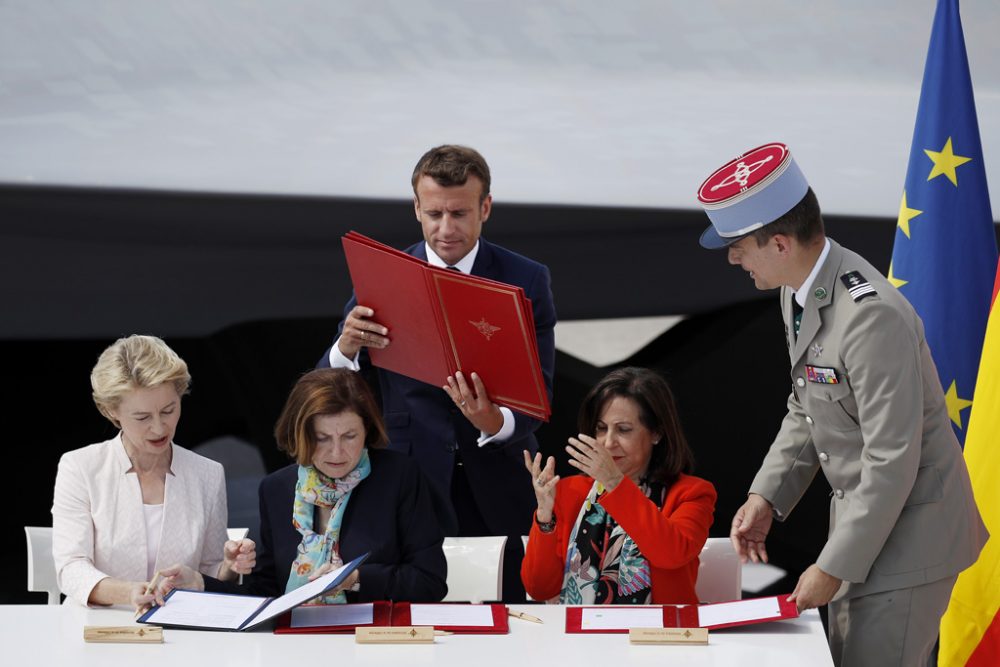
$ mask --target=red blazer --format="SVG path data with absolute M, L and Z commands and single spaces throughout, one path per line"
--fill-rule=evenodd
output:
M 717 494 L 712 484 L 700 478 L 681 474 L 668 491 L 662 508 L 658 509 L 629 478 L 625 478 L 613 491 L 603 494 L 600 503 L 634 541 L 649 562 L 652 582 L 652 603 L 698 603 L 695 587 L 699 565 L 699 555 L 709 535 Z M 536 600 L 546 600 L 558 595 L 562 589 L 568 543 L 573 526 L 594 480 L 586 476 L 579 475 L 559 480 L 554 511 L 557 526 L 548 534 L 541 531 L 534 520 L 520 574 L 527 593 Z

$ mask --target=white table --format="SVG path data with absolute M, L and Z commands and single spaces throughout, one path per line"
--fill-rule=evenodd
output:
M 630 665 L 753 665 L 757 667 L 803 665 L 822 667 L 833 665 L 818 613 L 813 609 L 797 619 L 710 632 L 709 646 L 648 646 L 628 644 L 627 634 L 565 635 L 565 607 L 553 605 L 511 605 L 515 608 L 545 619 L 544 626 L 511 618 L 509 635 L 457 635 L 437 637 L 434 645 L 355 645 L 353 635 L 275 635 L 268 631 L 237 633 L 165 629 L 163 645 L 88 644 L 83 641 L 83 625 L 126 625 L 132 623 L 132 613 L 118 609 L 86 609 L 72 603 L 63 605 L 1 605 L 0 615 L 0 663 L 11 666 L 32 665 L 71 665 L 75 667 L 130 665 L 137 667 L 239 667 L 325 664 L 324 656 L 339 656 L 343 665 L 453 665 L 457 667 L 556 667 L 567 664 Z

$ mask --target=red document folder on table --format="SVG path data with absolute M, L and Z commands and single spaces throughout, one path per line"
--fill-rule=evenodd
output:
M 443 607 L 448 611 L 461 613 L 462 608 L 474 608 L 478 611 L 488 609 L 484 615 L 489 617 L 489 624 L 477 625 L 451 625 L 439 623 L 432 623 L 434 628 L 462 634 L 505 634 L 509 632 L 508 615 L 507 607 L 502 604 L 474 605 L 412 605 L 406 602 L 377 601 L 372 603 L 347 605 L 305 605 L 295 610 L 298 615 L 294 620 L 291 613 L 281 616 L 276 625 L 274 634 L 332 634 L 353 633 L 357 627 L 375 627 L 427 625 L 421 622 L 413 623 L 412 607 L 436 608 Z M 361 609 L 369 605 L 372 606 L 372 623 L 350 623 L 322 624 L 323 614 L 329 611 L 331 615 L 352 615 L 352 609 Z
M 539 361 L 531 302 L 519 287 L 432 266 L 421 260 L 352 231 L 343 237 L 343 245 L 357 301 L 375 311 L 374 319 L 389 329 L 390 344 L 386 349 L 367 348 L 373 365 L 437 386 L 444 386 L 447 377 L 461 370 L 467 377 L 474 371 L 480 376 L 493 402 L 546 421 L 551 412 Z
M 416 608 L 422 608 L 426 610 L 442 609 L 459 611 L 463 608 L 488 609 L 492 619 L 491 625 L 452 625 L 445 623 L 436 622 L 432 624 L 435 629 L 448 631 L 461 634 L 509 634 L 508 609 L 504 604 L 497 603 L 480 605 L 452 604 L 420 604 L 404 602 L 393 603 L 392 625 L 397 626 L 426 625 L 418 618 L 414 619 Z
M 712 630 L 794 618 L 799 616 L 795 603 L 786 601 L 787 595 L 741 600 L 730 602 L 701 605 L 664 605 L 654 607 L 662 610 L 662 625 L 654 626 L 666 628 L 683 627 L 692 628 L 701 627 Z M 601 607 L 567 607 L 566 612 L 566 633 L 627 633 L 631 626 L 625 617 L 621 625 L 617 625 L 613 615 L 619 610 L 625 615 L 639 608 L 623 606 L 605 606 Z M 592 610 L 609 614 L 607 618 L 593 620 L 588 625 L 584 610 Z M 661 620 L 657 614 L 657 623 Z M 641 627 L 653 627 L 648 624 Z M 655 608 L 647 607 L 649 611 Z
M 328 610 L 349 612 L 353 608 L 362 608 L 367 604 L 328 605 L 304 605 L 279 617 L 274 630 L 274 634 L 311 634 L 352 633 L 358 627 L 383 627 L 392 625 L 392 603 L 388 601 L 378 601 L 369 603 L 372 607 L 372 623 L 338 623 L 334 625 L 324 624 L 319 615 Z M 292 612 L 298 614 L 293 622 Z

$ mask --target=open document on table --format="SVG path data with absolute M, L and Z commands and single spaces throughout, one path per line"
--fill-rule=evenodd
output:
M 191 629 L 222 630 L 238 631 L 253 628 L 335 588 L 348 578 L 351 574 L 369 555 L 365 554 L 297 589 L 277 598 L 272 598 L 174 589 L 167 597 L 162 606 L 154 607 L 139 618 L 138 622 L 170 627 L 179 627 Z
M 798 616 L 795 602 L 788 602 L 786 595 L 701 605 L 613 606 L 568 607 L 566 611 L 566 633 L 606 633 L 625 632 L 634 628 L 671 628 L 680 627 L 716 629 L 794 618 Z

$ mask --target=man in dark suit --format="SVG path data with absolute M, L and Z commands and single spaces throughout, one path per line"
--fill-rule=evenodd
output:
M 522 449 L 534 454 L 539 447 L 533 433 L 541 422 L 492 403 L 487 389 L 476 373 L 441 378 L 441 386 L 431 385 L 378 368 L 384 418 L 392 448 L 412 455 L 436 488 L 445 532 L 464 536 L 507 535 L 520 552 L 520 536 L 528 534 L 536 502 L 529 477 L 523 465 Z M 483 226 L 491 213 L 490 176 L 488 165 L 479 153 L 467 147 L 447 145 L 431 149 L 419 160 L 413 172 L 414 210 L 425 240 L 407 249 L 408 253 L 432 264 L 522 287 L 532 302 L 540 363 L 550 400 L 554 367 L 554 328 L 556 317 L 547 267 L 480 238 Z M 386 348 L 395 334 L 379 323 L 377 313 L 352 298 L 345 307 L 338 338 L 319 362 L 320 366 L 350 367 L 356 370 L 369 363 L 364 347 Z

